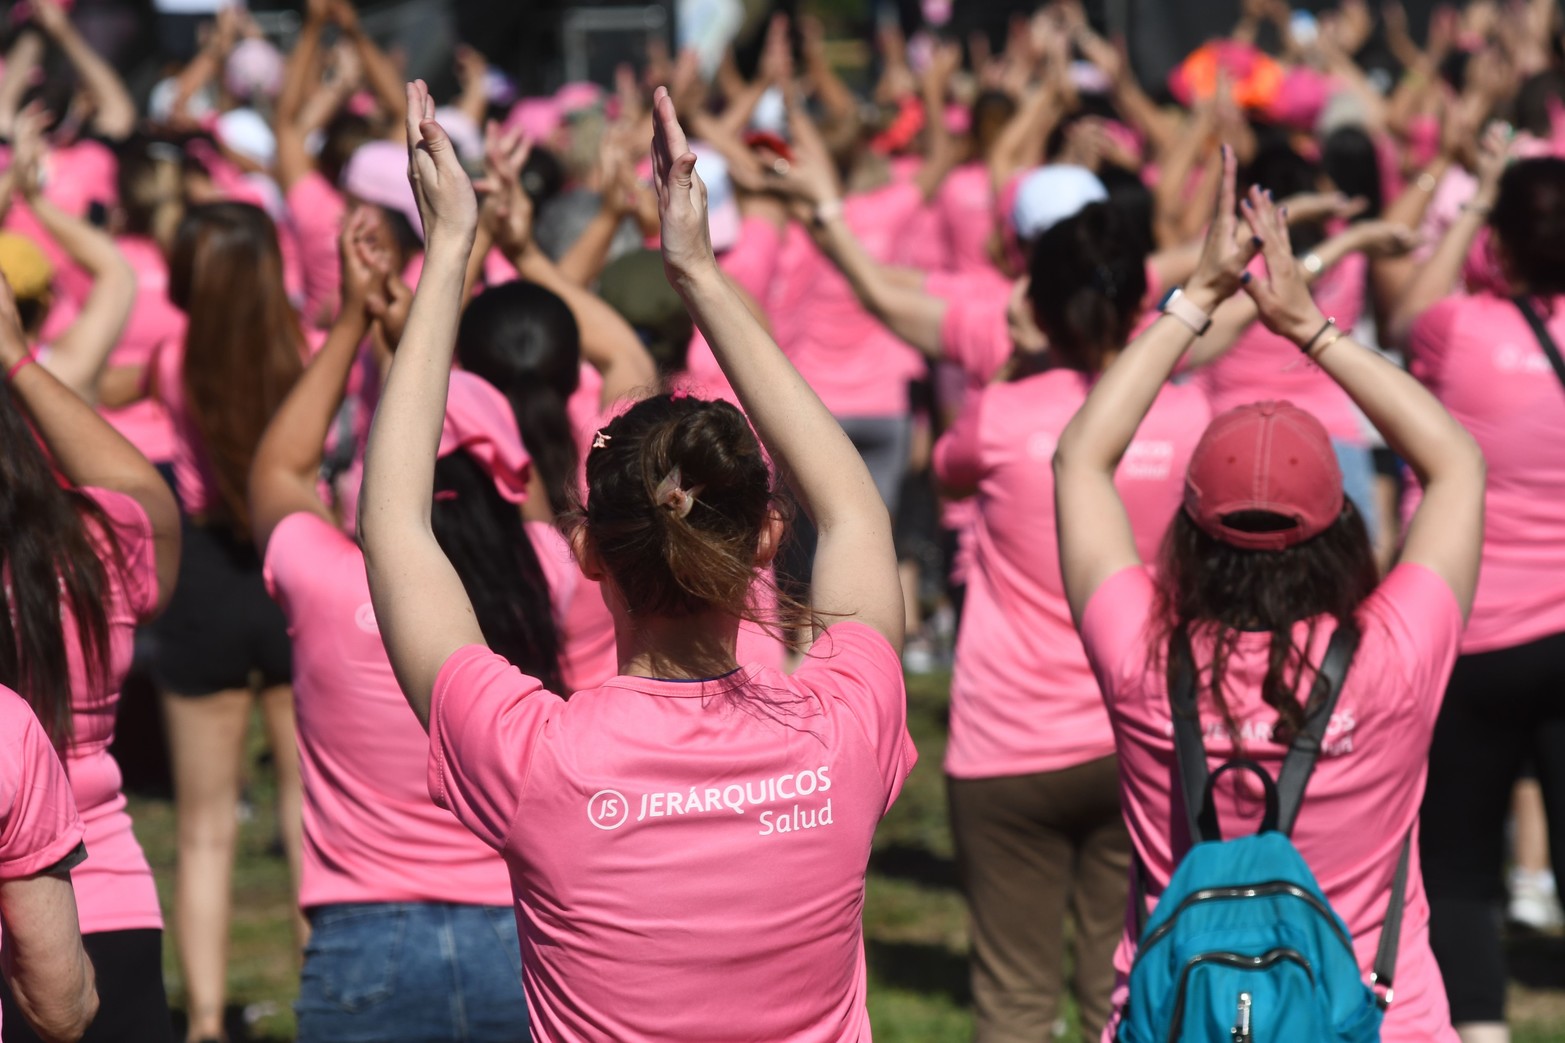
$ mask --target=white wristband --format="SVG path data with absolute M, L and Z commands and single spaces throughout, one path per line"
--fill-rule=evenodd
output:
M 1193 331 L 1196 336 L 1201 336 L 1209 329 L 1212 323 L 1211 316 L 1190 300 L 1181 289 L 1176 288 L 1164 303 L 1162 312 L 1173 317 Z

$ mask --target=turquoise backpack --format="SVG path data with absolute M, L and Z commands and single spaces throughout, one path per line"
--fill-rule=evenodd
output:
M 1410 845 L 1404 841 L 1373 973 L 1367 985 L 1359 970 L 1349 934 L 1289 837 L 1358 640 L 1356 628 L 1343 627 L 1334 634 L 1310 694 L 1304 726 L 1294 738 L 1275 782 L 1261 765 L 1249 760 L 1230 760 L 1209 775 L 1197 710 L 1196 687 L 1188 640 L 1171 642 L 1175 680 L 1170 693 L 1177 760 L 1190 835 L 1196 842 L 1182 860 L 1142 930 L 1117 1037 L 1123 1043 L 1273 1043 L 1277 1041 L 1377 1042 L 1384 1010 L 1390 1005 Z M 1257 775 L 1265 791 L 1265 814 L 1257 834 L 1223 840 L 1213 799 L 1215 781 L 1232 770 Z M 1136 914 L 1146 916 L 1140 865 L 1133 870 Z

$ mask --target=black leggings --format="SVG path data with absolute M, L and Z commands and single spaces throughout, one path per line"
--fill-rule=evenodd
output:
M 1457 660 L 1434 733 L 1420 827 L 1423 870 L 1431 911 L 1431 944 L 1445 981 L 1454 1024 L 1505 1021 L 1506 971 L 1500 921 L 1504 902 L 1505 829 L 1514 785 L 1524 764 L 1534 764 L 1545 801 L 1551 851 L 1565 853 L 1565 633 L 1506 649 L 1463 656 Z
M 95 933 L 83 936 L 84 947 L 94 966 L 100 1005 L 96 1016 L 82 1038 L 82 1043 L 173 1043 L 173 1033 L 162 973 L 162 932 L 156 928 Z M 0 979 L 0 1007 L 3 1011 L 2 1043 L 42 1043 L 22 1015 L 9 988 Z

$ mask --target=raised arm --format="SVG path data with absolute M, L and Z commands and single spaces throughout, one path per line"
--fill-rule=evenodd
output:
M 319 476 L 325 442 L 342 399 L 361 343 L 370 329 L 369 302 L 371 295 L 381 291 L 387 274 L 370 259 L 365 241 L 373 234 L 374 221 L 362 207 L 352 214 L 340 237 L 342 306 L 325 343 L 274 414 L 257 447 L 249 478 L 249 498 L 252 530 L 256 546 L 263 554 L 272 533 L 285 518 L 296 513 L 309 513 L 332 522 L 331 510 L 319 494 Z
M 333 16 L 341 31 L 357 52 L 367 83 L 389 118 L 394 119 L 399 116 L 405 102 L 403 86 L 399 72 L 390 58 L 363 30 L 352 0 L 331 0 Z
M 952 79 L 961 67 L 962 57 L 960 46 L 954 43 L 941 43 L 937 48 L 929 67 L 920 80 L 920 91 L 925 114 L 925 140 L 924 161 L 914 180 L 926 202 L 932 200 L 947 176 L 960 160 L 960 147 L 946 127 L 945 114 L 946 97 Z
M 1485 463 L 1475 440 L 1416 379 L 1378 354 L 1356 344 L 1351 338 L 1327 332 L 1309 353 L 1312 359 L 1343 388 L 1391 447 L 1411 467 L 1423 486 L 1424 496 L 1407 531 L 1400 561 L 1420 564 L 1439 574 L 1453 590 L 1465 617 L 1472 605 L 1483 539 Z M 1253 231 L 1263 240 L 1268 277 L 1245 283 L 1268 328 L 1304 348 L 1326 327 L 1324 315 L 1311 299 L 1289 247 L 1286 225 L 1270 201 L 1253 193 L 1246 213 Z
M 1095 386 L 1060 436 L 1054 457 L 1055 501 L 1062 574 L 1071 612 L 1078 623 L 1097 588 L 1114 573 L 1140 561 L 1129 519 L 1113 479 L 1118 464 L 1159 392 L 1194 339 L 1192 328 L 1166 314 L 1130 343 Z M 1200 264 L 1183 291 L 1192 303 L 1208 314 L 1235 291 L 1244 268 L 1258 248 L 1247 236 L 1240 235 L 1234 209 L 1236 161 L 1232 148 L 1223 146 L 1220 190 Z
M 0 70 L 0 136 L 8 137 L 13 134 L 13 123 L 22 108 L 23 99 L 46 52 L 46 42 L 41 33 L 24 31 L 17 34 Z
M 95 105 L 92 125 L 104 137 L 117 142 L 128 138 L 135 129 L 136 109 L 130 93 L 114 68 L 93 49 L 75 28 L 66 12 L 53 0 L 32 0 L 35 20 L 60 48 L 78 75 L 84 88 L 92 95 Z
M 180 521 L 171 490 L 149 461 L 76 393 L 40 365 L 26 361 L 31 358 L 9 286 L 0 277 L 0 363 L 10 375 L 10 391 L 28 413 L 55 466 L 73 486 L 105 488 L 131 496 L 147 514 L 153 533 L 160 610 L 167 602 L 176 582 L 180 549 Z
M 287 58 L 282 86 L 274 107 L 274 133 L 277 141 L 276 172 L 279 186 L 286 192 L 311 169 L 312 163 L 305 144 L 306 131 L 299 124 L 299 116 L 312 92 L 319 89 L 320 52 L 321 38 L 330 13 L 326 0 L 311 0 L 306 9 L 304 22 Z
M 392 667 L 412 708 L 426 729 L 435 679 L 447 658 L 463 645 L 484 643 L 484 637 L 463 584 L 432 533 L 431 504 L 435 464 L 445 408 L 467 259 L 476 235 L 477 200 L 450 139 L 434 118 L 434 104 L 422 80 L 407 85 L 405 106 L 411 177 L 425 232 L 425 262 L 404 332 L 391 366 L 368 441 L 358 520 L 373 606 Z
M 37 152 L 41 146 L 37 136 L 36 111 L 29 109 L 18 119 L 17 154 L 19 186 L 28 204 L 48 234 L 72 260 L 92 276 L 91 289 L 73 323 L 51 344 L 46 366 L 74 392 L 90 402 L 96 398 L 98 379 L 110 352 L 123 331 L 135 299 L 137 282 L 134 271 L 108 234 L 84 220 L 66 213 L 42 194 L 38 176 Z
M 855 618 L 878 630 L 899 650 L 903 639 L 904 613 L 888 514 L 866 467 L 839 425 L 733 291 L 715 263 L 707 227 L 705 189 L 695 171 L 695 162 L 666 90 L 659 88 L 655 96 L 654 168 L 662 223 L 662 246 L 666 273 L 706 338 L 769 454 L 789 481 L 820 534 L 812 575 L 812 607 L 831 618 Z

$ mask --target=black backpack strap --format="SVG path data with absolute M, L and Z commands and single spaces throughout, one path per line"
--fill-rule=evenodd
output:
M 1201 806 L 1206 793 L 1208 776 L 1206 755 L 1199 718 L 1193 656 L 1187 634 L 1181 629 L 1171 637 L 1168 653 L 1174 678 L 1170 690 L 1172 727 L 1190 844 L 1195 845 L 1202 837 L 1200 821 Z
M 1561 384 L 1565 387 L 1565 360 L 1543 321 L 1526 297 L 1513 297 L 1513 302 L 1526 321 L 1550 362 Z
M 1326 732 L 1360 639 L 1358 628 L 1350 624 L 1341 626 L 1333 633 L 1305 706 L 1312 707 L 1283 761 L 1277 782 L 1279 805 L 1278 829 L 1287 836 L 1291 834 L 1309 780 L 1322 747 Z
M 1390 901 L 1384 921 L 1371 976 L 1370 982 L 1382 1010 L 1389 1008 L 1393 999 L 1393 978 L 1398 954 L 1401 924 L 1404 910 L 1406 885 L 1409 873 L 1412 836 L 1411 829 L 1404 839 L 1392 884 Z

